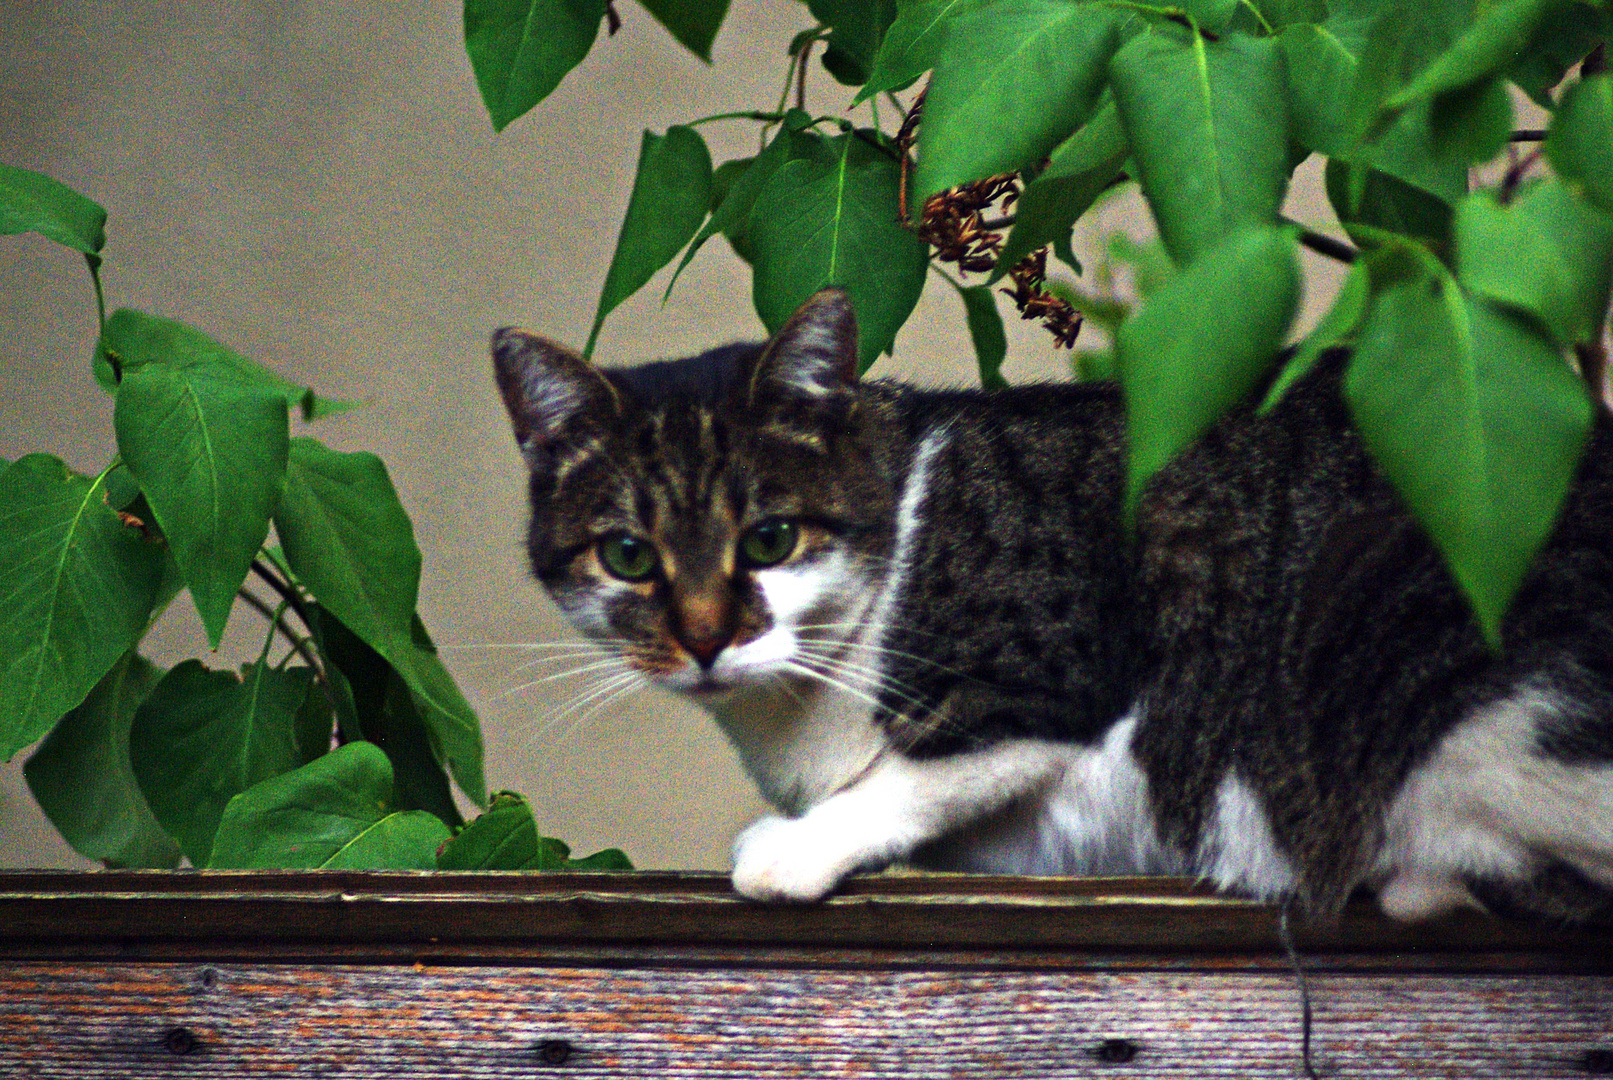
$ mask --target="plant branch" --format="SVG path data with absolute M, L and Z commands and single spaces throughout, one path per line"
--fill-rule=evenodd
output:
M 783 118 L 783 112 L 769 112 L 753 110 L 720 113 L 698 118 L 684 122 L 684 126 L 695 127 L 706 123 L 732 119 L 743 119 L 757 121 L 771 124 L 780 122 Z
M 1580 73 L 1582 78 L 1602 73 L 1608 70 L 1607 63 L 1606 44 L 1604 41 L 1589 53 L 1582 63 Z
M 802 47 L 797 59 L 796 78 L 796 107 L 805 112 L 807 70 L 812 48 L 817 39 L 813 38 L 806 41 Z
M 1528 172 L 1542 157 L 1543 149 L 1538 146 L 1509 167 L 1503 179 L 1500 190 L 1500 201 L 1504 204 L 1510 202 L 1518 187 Z
M 295 633 L 286 621 L 283 613 L 272 608 L 263 600 L 243 587 L 237 591 L 237 597 L 264 616 L 289 644 L 292 648 L 320 677 L 321 684 L 328 694 L 328 688 L 324 685 L 322 668 L 312 648 L 308 639 Z
M 1350 245 L 1336 239 L 1309 229 L 1286 217 L 1279 219 L 1285 224 L 1299 228 L 1298 238 L 1300 243 L 1318 253 L 1346 264 L 1353 264 L 1359 257 L 1359 252 Z
M 1508 140 L 1513 143 L 1528 142 L 1542 142 L 1546 137 L 1546 131 L 1542 129 L 1521 129 L 1511 133 Z

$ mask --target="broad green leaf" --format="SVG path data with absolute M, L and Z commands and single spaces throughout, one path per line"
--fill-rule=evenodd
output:
M 1356 76 L 1348 92 L 1351 128 L 1360 136 L 1371 142 L 1388 127 L 1399 111 L 1386 105 L 1397 94 L 1409 87 L 1473 24 L 1471 0 L 1400 0 L 1380 5 L 1359 48 L 1355 51 L 1358 61 Z
M 149 503 L 190 590 L 212 646 L 217 647 L 250 564 L 267 536 L 270 515 L 284 488 L 288 437 L 286 401 L 276 394 L 235 381 L 225 369 L 185 358 L 135 358 L 126 353 L 113 416 L 119 451 Z M 119 313 L 108 323 L 107 338 L 119 341 Z
M 45 174 L 0 163 L 0 236 L 31 231 L 94 258 L 104 245 L 105 209 Z
M 1285 95 L 1281 61 L 1272 40 L 1233 35 L 1211 43 L 1196 35 L 1186 42 L 1159 32 L 1136 37 L 1116 54 L 1111 65 L 1116 105 L 1138 169 L 1138 177 L 1168 251 L 1183 267 L 1241 227 L 1275 222 L 1289 174 Z
M 1613 75 L 1599 74 L 1579 81 L 1568 90 L 1552 119 L 1545 148 L 1548 159 L 1561 177 L 1582 189 L 1589 200 L 1605 211 L 1613 213 Z
M 1431 272 L 1392 284 L 1376 296 L 1361 332 L 1344 388 L 1356 423 L 1371 452 L 1414 515 L 1424 524 L 1471 604 L 1487 640 L 1499 647 L 1503 615 L 1539 548 L 1549 535 L 1570 485 L 1591 424 L 1592 408 L 1578 379 L 1549 342 L 1520 319 L 1464 294 L 1453 279 Z
M 1413 79 L 1388 97 L 1383 107 L 1386 112 L 1397 113 L 1417 102 L 1477 85 L 1505 72 L 1531 40 L 1548 13 L 1562 4 L 1562 0 L 1500 0 L 1477 9 L 1477 19 Z
M 819 21 L 830 29 L 825 41 L 823 66 L 839 82 L 846 85 L 861 85 L 866 81 L 883 37 L 896 15 L 896 0 L 807 0 L 807 7 Z
M 1568 70 L 1581 62 L 1598 43 L 1613 35 L 1613 11 L 1603 11 L 1588 3 L 1563 3 L 1551 9 L 1509 72 L 1512 79 L 1539 105 L 1549 108 L 1554 104 L 1549 91 L 1561 82 Z
M 900 4 L 895 18 L 885 34 L 874 60 L 868 80 L 851 102 L 854 107 L 880 92 L 902 89 L 931 69 L 945 50 L 949 25 L 954 18 L 983 4 L 987 0 L 908 0 Z
M 1430 145 L 1435 160 L 1448 162 L 1464 167 L 1489 161 L 1507 144 L 1512 128 L 1513 116 L 1510 98 L 1499 77 L 1467 86 L 1435 96 L 1430 103 L 1429 120 Z
M 1458 207 L 1456 218 L 1456 263 L 1459 280 L 1471 292 L 1538 318 L 1562 347 L 1599 338 L 1613 280 L 1613 218 L 1575 198 L 1560 181 L 1550 178 L 1534 186 L 1509 205 L 1503 205 L 1489 192 L 1474 193 Z
M 711 47 L 730 5 L 730 0 L 639 0 L 642 6 L 665 27 L 676 40 L 695 55 L 709 64 L 711 60 Z
M 631 870 L 631 864 L 618 849 L 607 849 L 581 860 L 571 860 L 569 848 L 563 842 L 540 835 L 528 799 L 514 792 L 504 791 L 495 794 L 487 811 L 475 819 L 444 846 L 437 860 L 437 870 Z
M 466 48 L 482 99 L 495 130 L 499 132 L 550 94 L 590 50 L 604 16 L 607 0 L 464 0 L 463 15 Z
M 410 521 L 380 459 L 371 453 L 330 451 L 315 439 L 301 437 L 291 440 L 284 495 L 274 513 L 274 524 L 288 565 L 313 594 L 362 640 L 372 643 L 407 638 L 417 599 L 421 561 Z
M 78 705 L 145 631 L 151 619 L 172 594 L 164 584 L 170 564 L 167 551 L 122 522 L 105 500 L 105 484 L 75 475 L 57 458 L 35 453 L 12 463 L 0 476 L 0 756 L 7 760 L 50 730 L 63 715 Z
M 1240 0 L 1183 0 L 1180 6 L 1188 17 L 1202 30 L 1215 32 L 1224 29 L 1231 21 L 1240 7 Z
M 450 837 L 448 826 L 423 811 L 393 812 L 387 801 L 394 782 L 385 753 L 368 742 L 353 742 L 337 749 L 300 768 L 256 785 L 230 800 L 220 823 L 209 867 L 216 869 L 277 868 L 434 869 L 437 848 Z
M 897 220 L 898 165 L 893 155 L 882 147 L 871 145 L 861 133 L 827 139 L 801 134 L 811 156 L 789 160 L 778 169 L 757 198 L 745 235 L 754 252 L 753 302 L 769 333 L 775 333 L 808 296 L 828 285 L 842 285 L 850 295 L 859 330 L 861 368 L 865 370 L 880 352 L 889 349 L 922 291 L 928 263 L 928 248 Z
M 670 295 L 673 285 L 697 252 L 710 237 L 722 232 L 735 244 L 749 221 L 757 197 L 783 163 L 796 155 L 803 146 L 796 136 L 811 119 L 800 110 L 792 110 L 786 116 L 779 132 L 763 151 L 734 179 L 712 210 L 711 215 L 690 242 L 663 295 L 663 302 Z M 717 174 L 735 164 L 728 161 L 714 173 L 713 188 L 717 187 Z
M 1369 166 L 1453 203 L 1466 191 L 1466 170 L 1463 162 L 1445 159 L 1437 152 L 1432 127 L 1432 101 L 1409 107 L 1371 146 L 1360 146 L 1349 103 L 1358 65 L 1346 29 L 1350 26 L 1337 15 L 1324 26 L 1290 26 L 1276 39 L 1284 60 L 1292 137 L 1301 146 L 1336 159 L 1355 161 L 1363 169 Z
M 957 16 L 929 85 L 919 137 L 919 158 L 914 197 L 921 202 L 934 193 L 968 182 L 1034 165 L 1089 117 L 1108 78 L 1108 61 L 1120 44 L 1123 15 L 1108 7 L 1062 0 L 1003 0 Z
M 1367 259 L 1359 259 L 1351 266 L 1331 307 L 1300 345 L 1273 383 L 1258 410 L 1262 414 L 1273 409 L 1291 387 L 1306 375 L 1325 351 L 1342 342 L 1356 329 L 1365 313 L 1370 297 L 1370 276 Z
M 420 556 L 409 521 L 379 459 L 367 453 L 334 453 L 310 438 L 293 439 L 285 494 L 275 514 L 275 525 L 289 566 L 320 602 L 350 631 L 387 660 L 405 683 L 434 741 L 433 750 L 447 763 L 460 788 L 477 803 L 485 799 L 478 720 L 430 645 L 414 613 L 420 572 Z
M 1117 333 L 1117 347 L 1121 381 L 1127 404 L 1129 454 L 1126 516 L 1133 519 L 1144 485 L 1163 466 L 1193 442 L 1229 408 L 1247 396 L 1273 362 L 1297 308 L 1301 287 L 1293 235 L 1268 226 L 1240 230 L 1169 280 Z
M 1333 158 L 1325 168 L 1325 188 L 1337 216 L 1352 240 L 1365 247 L 1376 246 L 1377 230 L 1417 239 L 1436 252 L 1445 252 L 1450 246 L 1452 211 L 1450 204 L 1424 190 L 1374 169 L 1366 170 L 1364 180 L 1357 184 L 1353 170 L 1361 168 Z
M 612 310 L 646 283 L 690 241 L 706 217 L 711 193 L 712 169 L 709 152 L 699 134 L 689 127 L 673 126 L 663 136 L 644 131 L 634 185 L 584 354 L 590 357 L 605 319 Z
M 382 747 L 392 765 L 396 784 L 388 803 L 401 810 L 424 809 L 452 825 L 462 824 L 440 761 L 440 749 L 426 726 L 404 681 L 385 658 L 353 634 L 330 611 L 320 608 L 317 615 L 321 651 L 347 685 L 354 706 L 351 724 L 344 727 L 349 737 L 358 737 Z
M 1042 246 L 1067 238 L 1075 221 L 1090 208 L 1094 201 L 1117 178 L 1130 151 L 1113 104 L 1100 108 L 1093 118 L 1053 152 L 1049 165 L 1024 188 L 1015 206 L 1015 222 L 1003 246 L 990 281 L 994 283 L 1019 261 Z
M 181 860 L 181 848 L 161 828 L 140 791 L 130 763 L 130 729 L 136 709 L 162 673 L 132 651 L 121 658 L 80 705 L 62 719 L 23 766 L 30 791 L 47 817 L 77 853 L 113 868 L 174 868 Z
M 259 390 L 280 396 L 305 422 L 357 408 L 359 403 L 327 398 L 218 343 L 207 335 L 183 323 L 128 309 L 119 309 L 108 319 L 105 336 L 97 343 L 98 357 L 106 355 L 119 369 L 153 363 L 166 363 L 180 368 L 205 370 L 211 377 L 246 390 Z
M 1006 354 L 1007 346 L 1002 319 L 992 292 L 988 286 L 975 286 L 957 290 L 965 308 L 967 321 L 976 354 L 982 387 L 1000 388 L 1008 385 L 999 371 Z
M 295 740 L 295 721 L 311 687 L 308 669 L 276 670 L 262 661 L 242 667 L 241 674 L 207 669 L 199 660 L 186 660 L 158 680 L 136 711 L 130 734 L 130 757 L 135 777 L 155 817 L 197 867 L 206 864 L 221 816 L 229 799 L 261 781 L 299 767 L 303 761 Z

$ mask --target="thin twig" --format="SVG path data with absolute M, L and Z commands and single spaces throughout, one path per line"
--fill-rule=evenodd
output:
M 621 29 L 622 20 L 614 5 L 614 0 L 605 0 L 605 15 L 607 27 L 607 36 L 613 36 Z
M 1508 140 L 1513 143 L 1526 142 L 1540 142 L 1545 140 L 1547 132 L 1543 129 L 1521 129 L 1511 133 Z
M 1360 254 L 1357 250 L 1346 243 L 1308 229 L 1303 229 L 1299 236 L 1300 243 L 1318 253 L 1348 264 L 1354 263 Z
M 264 601 L 243 587 L 237 592 L 237 598 L 245 602 L 269 620 L 287 642 L 317 674 L 321 669 L 316 657 L 313 653 L 307 639 L 296 634 L 289 626 L 281 613 L 277 612 Z
M 277 575 L 260 559 L 254 559 L 251 565 L 252 570 L 279 595 L 296 614 L 310 634 L 315 633 L 315 618 L 296 589 Z M 347 740 L 340 724 L 340 711 L 334 690 L 324 664 L 315 655 L 298 650 L 315 672 L 315 678 L 321 687 L 337 719 L 337 739 L 344 744 Z M 240 595 L 248 595 L 243 588 Z
M 1607 64 L 1606 43 L 1603 42 L 1590 52 L 1582 63 L 1580 73 L 1582 78 L 1602 73 L 1608 69 Z
M 807 41 L 803 46 L 798 57 L 797 76 L 797 108 L 805 112 L 806 106 L 805 102 L 807 69 L 812 49 L 816 38 Z
M 1542 147 L 1536 147 L 1509 167 L 1503 178 L 1500 190 L 1500 201 L 1504 204 L 1510 202 L 1520 184 L 1531 168 L 1541 159 L 1543 152 Z

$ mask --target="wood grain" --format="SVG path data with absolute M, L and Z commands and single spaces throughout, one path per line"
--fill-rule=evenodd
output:
M 444 874 L 108 872 L 0 875 L 0 1077 L 105 1080 L 297 1076 L 341 1078 L 706 1077 L 1298 1077 L 1301 1002 L 1269 907 L 1166 879 L 1028 879 L 958 876 L 863 878 L 821 906 L 758 905 L 738 899 L 717 874 Z M 1358 905 L 1339 924 L 1301 930 L 1315 1012 L 1315 1055 L 1326 1076 L 1540 1078 L 1613 1073 L 1613 942 L 1606 933 L 1508 925 L 1473 914 L 1414 927 L 1393 923 Z
M 136 965 L 12 964 L 0 980 L 0 1076 L 89 1080 L 117 1078 L 318 1076 L 354 1078 L 575 1077 L 1291 1077 L 1298 1070 L 1298 1004 L 1292 979 L 1272 974 L 1129 972 L 933 974 L 819 970 L 663 970 Z M 1317 1060 L 1329 1074 L 1353 1077 L 1583 1077 L 1588 1053 L 1609 1045 L 1613 983 L 1608 977 L 1400 976 L 1355 974 L 1315 978 Z

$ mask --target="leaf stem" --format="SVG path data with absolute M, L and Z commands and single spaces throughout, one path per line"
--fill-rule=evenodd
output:
M 315 619 L 294 586 L 283 580 L 261 559 L 253 559 L 251 570 L 275 591 L 296 614 L 311 635 L 315 629 Z M 338 736 L 345 740 L 340 731 L 340 713 L 335 693 L 324 664 L 316 654 L 318 650 L 309 648 L 306 639 L 301 640 L 284 628 L 283 622 L 277 622 L 293 645 L 314 670 L 316 678 L 338 720 Z M 267 605 L 242 589 L 237 593 L 268 616 Z
M 1544 129 L 1521 129 L 1511 133 L 1508 140 L 1513 143 L 1524 142 L 1543 142 L 1547 134 Z
M 755 110 L 719 113 L 683 122 L 686 127 L 694 127 L 711 122 L 733 119 L 745 119 L 773 124 L 782 121 L 784 114 L 780 112 L 768 112 Z
M 1608 373 L 1609 359 L 1607 349 L 1603 341 L 1597 341 L 1575 344 L 1574 350 L 1581 374 L 1593 406 L 1597 411 L 1607 412 L 1613 405 L 1608 396 Z
M 325 680 L 323 669 L 307 638 L 297 635 L 288 624 L 284 617 L 284 611 L 288 605 L 283 601 L 278 608 L 272 608 L 264 601 L 243 587 L 236 596 L 264 616 L 271 624 L 270 641 L 275 631 L 279 632 L 296 652 L 314 671 L 323 690 L 329 699 L 334 710 L 335 701 Z M 266 640 L 263 654 L 259 659 L 260 664 L 266 659 L 270 643 Z
M 1331 237 L 1313 231 L 1284 216 L 1280 221 L 1299 230 L 1298 239 L 1300 243 L 1318 253 L 1346 264 L 1353 264 L 1359 257 L 1359 251 L 1350 245 Z
M 1241 0 L 1242 5 L 1252 12 L 1268 36 L 1275 36 L 1276 31 L 1266 19 L 1256 5 L 1250 0 Z
M 96 298 L 98 321 L 98 334 L 104 336 L 106 317 L 106 306 L 103 288 L 99 274 L 100 256 L 95 254 L 85 254 Z

